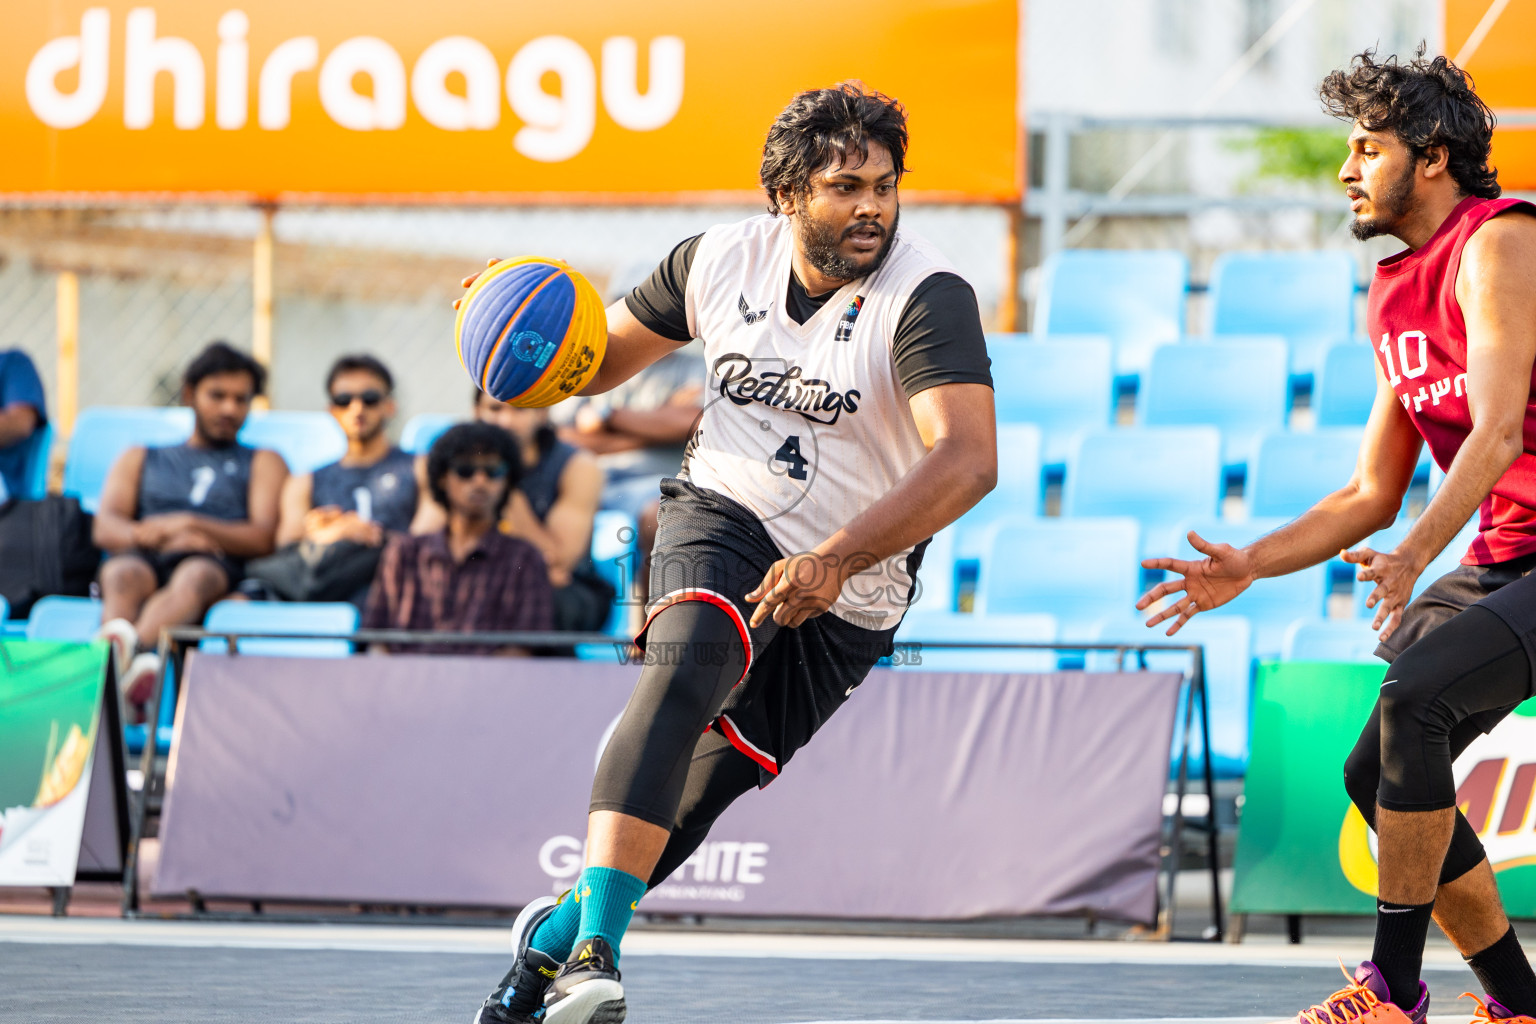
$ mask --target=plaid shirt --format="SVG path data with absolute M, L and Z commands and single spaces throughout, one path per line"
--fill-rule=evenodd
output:
M 461 563 L 455 563 L 449 551 L 446 530 L 419 536 L 391 533 L 369 593 L 362 621 L 363 628 L 450 632 L 503 631 L 547 631 L 553 628 L 553 593 L 544 559 L 530 543 L 491 529 Z M 493 654 L 499 649 L 492 645 L 421 645 L 395 647 L 402 653 Z

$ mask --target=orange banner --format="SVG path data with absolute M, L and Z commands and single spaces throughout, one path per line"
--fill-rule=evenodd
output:
M 1504 125 L 1495 132 L 1492 159 L 1501 184 L 1507 190 L 1536 190 L 1536 52 L 1530 44 L 1536 37 L 1536 0 L 1445 0 L 1445 27 L 1446 53 L 1452 57 L 1469 49 L 1463 67 L 1474 79 L 1478 94 L 1494 109 Z
M 855 77 L 903 101 L 910 114 L 909 194 L 952 202 L 1017 200 L 1023 180 L 1018 109 L 1018 15 L 1015 0 L 892 0 L 872 8 L 834 9 L 804 0 L 738 7 L 704 0 L 581 0 L 568 4 L 509 3 L 504 0 L 366 4 L 265 0 L 227 9 L 195 0 L 152 0 L 148 3 L 38 0 L 9 4 L 0 41 L 1 193 L 221 194 L 266 199 L 482 199 L 580 201 L 656 201 L 753 192 L 766 128 L 795 92 Z

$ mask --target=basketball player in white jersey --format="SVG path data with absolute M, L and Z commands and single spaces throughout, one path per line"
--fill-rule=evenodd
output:
M 679 245 L 644 284 L 608 310 L 608 354 L 587 393 L 605 392 L 695 337 L 706 345 L 706 403 L 677 478 L 665 480 L 651 578 L 652 604 L 639 642 L 658 655 L 647 664 L 598 766 L 590 808 L 586 867 L 566 898 L 537 900 L 515 924 L 515 964 L 475 1017 L 478 1024 L 619 1022 L 626 1012 L 617 964 L 621 939 L 640 897 L 682 865 L 733 799 L 770 782 L 885 655 L 910 598 L 925 542 L 991 490 L 996 478 L 995 419 L 988 360 L 974 292 L 930 244 L 898 226 L 898 193 L 907 143 L 904 109 L 894 100 L 847 83 L 797 95 L 770 128 L 760 171 L 770 213 L 714 228 Z

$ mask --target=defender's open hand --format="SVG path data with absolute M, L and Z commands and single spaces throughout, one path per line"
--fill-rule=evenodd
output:
M 1365 582 L 1375 582 L 1376 586 L 1366 600 L 1366 607 L 1377 609 L 1372 628 L 1379 630 L 1379 640 L 1386 641 L 1401 622 L 1402 613 L 1411 599 L 1414 585 L 1424 568 L 1417 560 L 1396 550 L 1389 552 L 1379 552 L 1367 547 L 1341 552 L 1342 560 L 1359 566 L 1356 579 Z
M 843 578 L 835 559 L 810 552 L 805 552 L 780 560 L 771 566 L 760 585 L 745 596 L 747 601 L 759 604 L 750 621 L 751 627 L 756 628 L 770 617 L 781 626 L 792 628 L 828 610 L 840 594 Z
M 1137 601 L 1136 609 L 1145 611 L 1165 596 L 1182 592 L 1183 596 L 1170 603 L 1147 620 L 1146 625 L 1152 627 L 1176 616 L 1176 620 L 1164 635 L 1172 636 L 1194 615 L 1201 611 L 1208 611 L 1232 600 L 1252 583 L 1255 577 L 1252 559 L 1244 550 L 1225 544 L 1207 542 L 1192 530 L 1187 538 L 1193 548 L 1208 557 L 1197 561 L 1168 558 L 1147 559 L 1141 563 L 1145 569 L 1170 571 L 1178 575 L 1152 588 Z

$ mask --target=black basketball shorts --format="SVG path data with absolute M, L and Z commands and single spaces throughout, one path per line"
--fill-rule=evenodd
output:
M 660 610 L 677 601 L 702 600 L 718 606 L 732 618 L 747 653 L 746 673 L 730 692 L 711 726 L 760 767 L 760 785 L 766 785 L 862 683 L 871 668 L 893 650 L 894 627 L 882 630 L 862 629 L 826 611 L 794 628 L 783 628 L 770 619 L 755 629 L 748 625 L 756 607 L 744 598 L 760 584 L 775 561 L 785 557 L 750 510 L 722 494 L 669 477 L 661 482 L 662 497 L 651 570 L 651 604 L 646 627 Z M 679 656 L 683 653 L 645 649 L 646 660 Z M 636 641 L 646 649 L 645 626 Z

